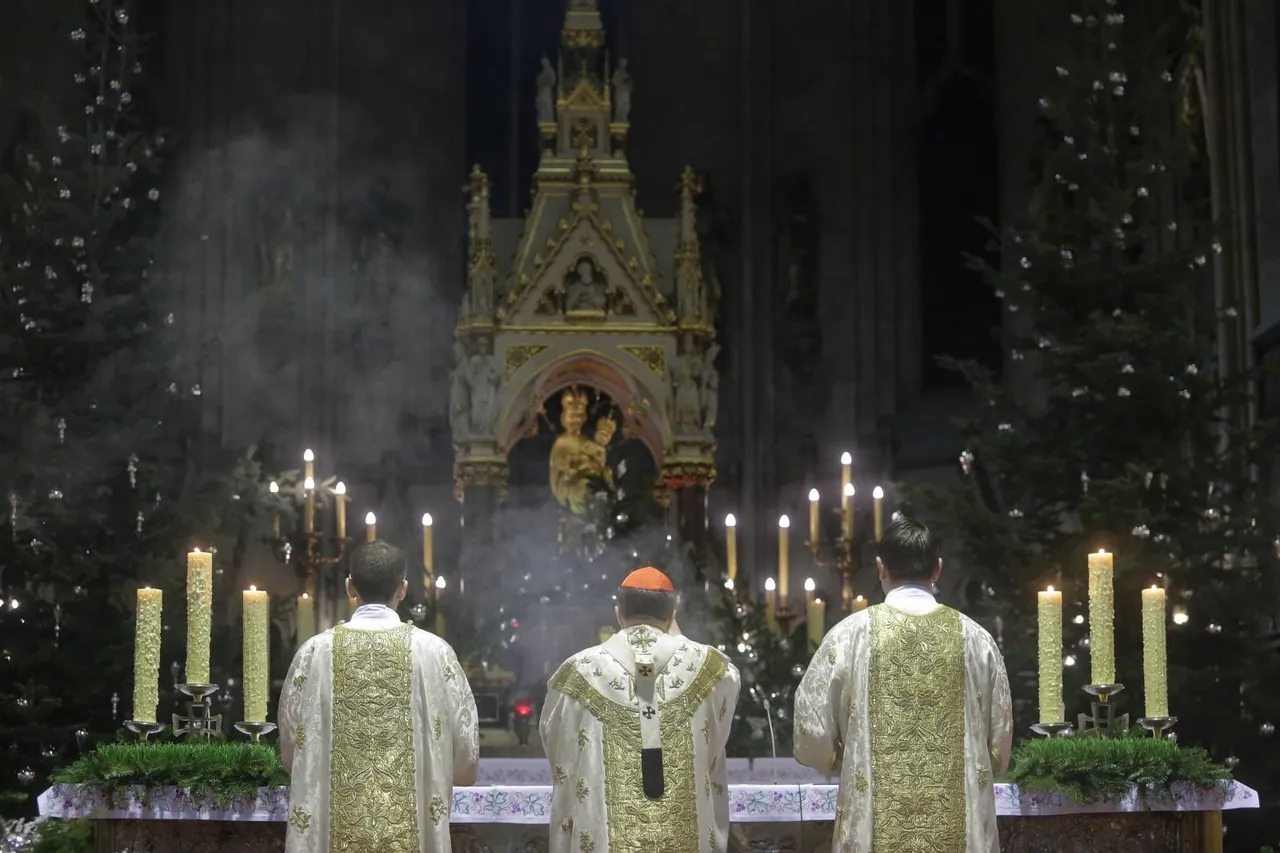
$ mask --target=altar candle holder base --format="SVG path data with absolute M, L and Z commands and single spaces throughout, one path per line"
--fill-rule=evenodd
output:
M 276 730 L 277 727 L 275 723 L 262 721 L 242 721 L 234 724 L 234 728 L 239 732 L 249 736 L 251 742 L 255 744 L 260 743 L 262 737 Z
M 1036 724 L 1031 727 L 1032 731 L 1047 738 L 1060 737 L 1069 737 L 1072 733 L 1072 724 L 1068 722 L 1042 722 Z
M 177 685 L 178 690 L 192 699 L 187 703 L 187 716 L 173 714 L 173 731 L 175 736 L 188 735 L 210 738 L 220 734 L 222 718 L 220 714 L 213 714 L 210 699 L 219 689 L 217 685 L 204 683 L 188 683 Z
M 1153 737 L 1157 739 L 1163 739 L 1177 722 L 1177 718 L 1172 716 L 1154 716 L 1152 717 L 1143 717 L 1138 720 L 1139 725 L 1151 732 Z
M 165 725 L 152 721 L 143 721 L 129 720 L 124 723 L 125 728 L 136 735 L 141 743 L 148 740 L 150 736 L 158 734 L 164 731 Z
M 1114 707 L 1111 702 L 1112 697 L 1124 689 L 1124 684 L 1093 684 L 1085 686 L 1085 691 L 1094 698 L 1091 701 L 1091 714 L 1079 714 L 1079 729 L 1082 733 L 1091 732 L 1103 737 L 1108 737 L 1123 732 L 1129 728 L 1129 716 L 1126 714 L 1118 716 L 1114 714 Z

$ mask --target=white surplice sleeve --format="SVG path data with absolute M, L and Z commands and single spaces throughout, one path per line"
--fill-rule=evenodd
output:
M 297 728 L 302 715 L 303 694 L 309 673 L 316 644 L 309 640 L 296 652 L 285 680 L 281 693 L 277 717 L 280 736 L 282 763 L 287 772 L 292 773 L 293 757 L 297 741 Z
M 988 633 L 986 647 L 987 666 L 990 690 L 989 748 L 992 756 L 994 772 L 998 775 L 1006 771 L 1009 763 L 1013 736 L 1012 704 L 1010 686 L 1004 661 L 1001 653 L 993 638 Z
M 446 688 L 453 724 L 453 785 L 465 787 L 475 784 L 478 769 L 479 749 L 478 716 L 474 696 L 464 671 L 451 647 L 447 647 L 445 664 L 446 670 L 454 674 L 446 679 Z
M 811 661 L 796 692 L 794 715 L 794 757 L 800 763 L 826 774 L 840 767 L 843 752 L 845 713 L 847 708 L 846 676 L 849 671 L 847 632 L 837 625 L 824 639 Z

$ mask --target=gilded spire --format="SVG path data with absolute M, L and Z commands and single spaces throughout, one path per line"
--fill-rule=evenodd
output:
M 570 0 L 562 33 L 562 45 L 570 50 L 579 49 L 602 48 L 605 43 L 605 32 L 595 0 Z

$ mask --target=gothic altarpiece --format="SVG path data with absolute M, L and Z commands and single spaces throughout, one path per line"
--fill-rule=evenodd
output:
M 624 59 L 610 72 L 601 18 L 592 0 L 570 0 L 556 64 L 544 57 L 536 95 L 538 125 L 543 151 L 533 182 L 533 202 L 523 221 L 492 218 L 489 179 L 477 165 L 468 181 L 469 257 L 467 287 L 457 324 L 450 415 L 455 451 L 455 492 L 464 509 L 464 575 L 481 569 L 500 530 L 513 449 L 522 440 L 554 426 L 544 495 L 557 504 L 561 552 L 593 531 L 592 482 L 612 475 L 605 460 L 619 441 L 638 440 L 653 460 L 655 497 L 688 551 L 704 547 L 706 490 L 714 478 L 714 438 L 719 382 L 714 324 L 702 270 L 696 219 L 700 182 L 691 168 L 679 180 L 680 212 L 675 220 L 644 219 L 635 204 L 634 180 L 624 150 L 628 134 L 632 82 Z

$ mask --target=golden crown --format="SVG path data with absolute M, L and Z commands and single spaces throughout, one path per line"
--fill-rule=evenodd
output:
M 586 393 L 576 388 L 569 388 L 564 391 L 561 397 L 562 410 L 566 412 L 573 411 L 580 413 L 585 414 L 588 404 L 588 399 Z

